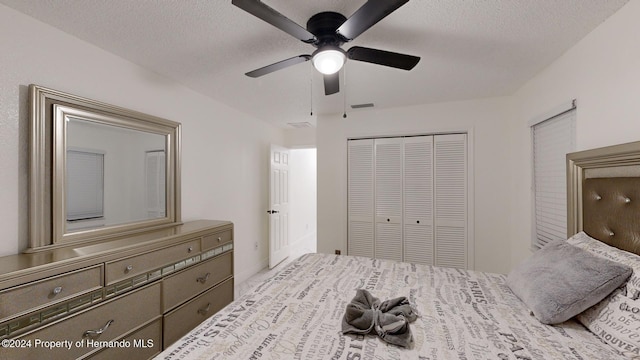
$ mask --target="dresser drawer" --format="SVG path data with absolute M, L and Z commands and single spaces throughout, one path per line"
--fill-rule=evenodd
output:
M 42 306 L 49 305 L 82 294 L 98 289 L 102 286 L 102 265 L 75 271 L 43 280 L 0 291 L 0 320 L 19 315 Z
M 233 264 L 231 251 L 179 272 L 164 279 L 162 284 L 163 304 L 164 312 L 174 307 L 196 295 L 225 279 L 233 274 Z
M 232 241 L 232 230 L 230 229 L 223 232 L 216 233 L 211 235 L 204 236 L 202 239 L 202 247 L 203 251 L 213 248 L 228 242 Z
M 140 255 L 131 257 L 106 264 L 106 283 L 109 285 L 118 281 L 144 273 L 170 264 L 181 260 L 200 252 L 200 240 L 192 240 L 192 241 Z
M 161 315 L 160 304 L 160 283 L 138 289 L 120 298 L 109 301 L 71 317 L 20 337 L 20 340 L 31 341 L 32 348 L 8 348 L 2 349 L 3 353 L 8 358 L 31 359 L 73 359 L 96 349 L 94 341 L 108 341 L 116 339 L 131 330 L 153 320 Z M 43 341 L 59 341 L 63 344 L 66 340 L 72 346 L 68 347 L 49 349 L 37 345 Z M 87 330 L 100 330 L 105 330 L 99 335 L 84 335 Z M 82 346 L 77 346 L 76 342 L 82 341 Z
M 91 360 L 110 360 L 115 359 L 138 360 L 149 359 L 161 352 L 162 348 L 162 318 L 159 319 L 127 336 L 123 338 L 127 343 L 128 347 L 115 347 L 107 348 L 90 357 Z
M 169 313 L 164 318 L 164 349 L 183 336 L 203 321 L 214 314 L 228 304 L 233 300 L 233 277 L 222 283 Z

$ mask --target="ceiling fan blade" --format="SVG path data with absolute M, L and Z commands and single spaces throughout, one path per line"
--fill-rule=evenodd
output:
M 298 55 L 300 56 L 293 57 L 258 69 L 245 73 L 245 75 L 255 78 L 268 74 L 299 63 L 305 62 L 311 59 L 311 55 Z
M 382 19 L 409 1 L 410 0 L 369 0 L 361 7 L 338 28 L 336 32 L 348 41 L 354 39 Z
M 329 95 L 337 93 L 340 91 L 339 80 L 339 72 L 336 72 L 336 73 L 328 75 L 324 75 L 324 79 L 325 95 Z
M 311 33 L 301 26 L 297 24 L 280 13 L 258 0 L 232 0 L 232 4 L 261 19 L 300 40 L 306 43 L 312 43 L 316 41 L 316 37 Z
M 354 46 L 347 51 L 347 55 L 349 59 L 371 63 L 406 70 L 411 70 L 420 61 L 420 57 L 392 52 L 364 47 Z

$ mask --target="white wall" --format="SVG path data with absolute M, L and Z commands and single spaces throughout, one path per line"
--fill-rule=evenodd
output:
M 508 120 L 512 117 L 510 98 L 487 99 L 436 104 L 390 109 L 353 111 L 345 120 L 341 115 L 319 117 L 317 129 L 318 173 L 318 252 L 331 253 L 337 248 L 346 254 L 347 238 L 347 220 L 346 209 L 347 187 L 347 139 L 351 137 L 389 135 L 425 134 L 456 131 L 468 131 L 472 148 L 472 162 L 475 168 L 474 179 L 470 185 L 475 195 L 471 198 L 475 211 L 475 220 L 471 234 L 475 240 L 475 268 L 482 271 L 505 272 L 509 271 L 509 263 L 495 259 L 508 259 L 510 254 L 508 234 L 509 226 L 509 197 L 507 192 L 511 183 L 511 174 L 509 164 Z
M 28 212 L 28 137 L 27 86 L 33 83 L 183 123 L 182 172 L 182 205 L 183 221 L 202 218 L 231 220 L 235 223 L 236 251 L 243 256 L 236 256 L 235 265 L 238 283 L 264 266 L 267 258 L 267 221 L 264 211 L 267 207 L 269 143 L 283 143 L 283 131 L 199 94 L 169 79 L 163 77 L 4 6 L 0 6 L 0 165 L 0 227 L 3 231 L 0 247 L 0 255 L 16 254 L 27 246 Z M 261 242 L 258 251 L 253 249 L 254 240 Z
M 290 233 L 289 235 L 293 253 L 300 253 L 309 251 L 316 252 L 317 200 L 316 161 L 316 149 L 292 149 L 290 153 Z
M 531 229 L 531 194 L 530 135 L 527 121 L 565 102 L 575 98 L 578 102 L 576 127 L 577 135 L 577 151 L 640 140 L 640 42 L 637 37 L 640 32 L 640 1 L 631 1 L 547 68 L 532 79 L 513 95 L 513 104 L 516 111 L 511 123 L 511 157 L 514 167 L 511 229 L 512 266 L 530 254 L 529 248 Z
M 311 127 L 309 128 L 304 128 L 296 129 L 294 128 L 285 130 L 284 133 L 285 141 L 284 146 L 291 148 L 308 148 L 316 146 L 316 127 Z

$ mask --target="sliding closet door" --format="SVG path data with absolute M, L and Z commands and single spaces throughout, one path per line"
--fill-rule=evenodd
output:
M 466 134 L 453 134 L 451 135 L 439 135 L 434 137 L 435 164 L 434 168 L 435 214 L 435 265 L 448 267 L 467 268 L 467 147 Z
M 352 140 L 348 142 L 348 246 L 347 250 L 349 255 L 370 257 L 374 258 L 374 142 L 371 138 L 367 140 Z
M 402 226 L 403 204 L 403 138 L 389 138 L 387 139 L 378 139 L 374 140 L 375 148 L 375 219 L 376 223 L 375 232 L 375 258 L 403 261 L 403 243 Z
M 404 261 L 432 265 L 434 264 L 434 245 L 433 208 L 434 204 L 433 197 L 433 136 L 420 136 L 404 138 L 404 218 L 403 222 L 404 232 Z

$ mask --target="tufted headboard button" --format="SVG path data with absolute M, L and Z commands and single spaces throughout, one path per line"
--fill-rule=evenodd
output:
M 635 253 L 640 253 L 640 218 L 638 214 L 640 210 L 640 175 L 631 177 L 596 177 L 584 179 L 581 196 L 582 200 L 582 231 L 611 246 Z

